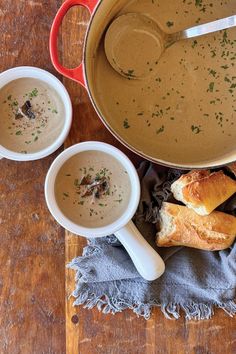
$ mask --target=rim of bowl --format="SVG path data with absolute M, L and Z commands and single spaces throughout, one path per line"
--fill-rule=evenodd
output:
M 13 151 L 4 147 L 4 146 L 0 144 L 0 156 L 11 160 L 20 161 L 28 161 L 37 160 L 48 156 L 57 150 L 64 142 L 69 133 L 71 127 L 72 121 L 72 105 L 70 97 L 65 87 L 57 77 L 45 70 L 36 67 L 28 66 L 20 66 L 18 67 L 12 68 L 5 71 L 0 74 L 0 89 L 9 83 L 17 79 L 24 78 L 34 78 L 40 81 L 45 82 L 50 86 L 57 92 L 61 99 L 65 109 L 65 119 L 63 128 L 58 136 L 52 144 L 45 148 L 41 150 L 34 153 L 29 153 L 25 154 Z
M 62 152 L 53 162 L 48 171 L 45 182 L 45 197 L 48 208 L 50 212 L 57 222 L 66 229 L 71 232 L 78 235 L 91 238 L 107 236 L 116 232 L 124 227 L 132 218 L 137 209 L 140 198 L 140 181 L 136 170 L 133 164 L 125 154 L 115 147 L 109 144 L 97 141 L 89 141 L 74 145 Z M 130 179 L 131 193 L 129 203 L 121 216 L 114 222 L 106 226 L 95 228 L 88 228 L 77 224 L 64 215 L 57 204 L 54 187 L 56 178 L 59 171 L 66 161 L 71 158 L 71 157 L 85 151 L 100 151 L 108 154 L 118 160 L 128 173 Z

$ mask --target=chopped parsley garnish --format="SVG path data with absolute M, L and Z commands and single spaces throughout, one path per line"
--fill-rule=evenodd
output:
M 37 97 L 38 93 L 38 89 L 36 88 L 35 88 L 29 93 L 28 97 L 29 96 L 30 98 Z
M 194 48 L 197 44 L 198 43 L 197 40 L 194 40 L 192 44 L 192 48 Z
M 131 78 L 135 77 L 134 70 L 132 69 L 128 69 L 127 72 L 126 72 L 122 70 L 121 69 L 121 73 L 129 78 L 133 77 Z
M 195 0 L 195 6 L 197 7 L 201 7 L 202 5 L 202 0 Z
M 201 126 L 195 126 L 193 125 L 192 124 L 191 129 L 194 134 L 199 134 L 202 130 L 201 131 Z
M 15 100 L 14 102 L 13 100 L 12 106 L 16 106 L 14 107 L 18 106 L 18 102 Z
M 126 129 L 130 128 L 130 127 L 127 117 L 123 122 L 123 127 Z
M 157 131 L 156 129 L 156 134 L 159 134 L 164 132 L 164 125 L 162 125 Z
M 213 82 L 212 81 L 209 85 L 209 87 L 207 91 L 209 92 L 213 92 L 215 83 Z
M 115 200 L 115 202 L 121 203 L 123 199 L 121 198 L 122 199 Z
M 227 37 L 227 32 L 228 31 L 224 30 L 223 35 L 223 43 L 227 43 L 228 42 Z
M 174 22 L 172 21 L 167 21 L 166 23 L 167 27 L 172 27 L 174 24 Z
M 74 184 L 77 188 L 80 184 L 78 179 L 77 179 L 74 180 Z
M 215 50 L 211 50 L 212 55 L 211 56 L 212 58 L 216 56 L 216 51 Z
M 212 69 L 211 70 L 210 68 L 209 73 L 215 77 L 216 75 L 216 71 Z

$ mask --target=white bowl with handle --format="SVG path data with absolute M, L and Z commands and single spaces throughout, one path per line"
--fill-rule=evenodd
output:
M 140 198 L 140 182 L 135 168 L 126 155 L 116 148 L 108 144 L 97 142 L 84 142 L 73 146 L 67 149 L 56 158 L 52 164 L 48 172 L 45 183 L 45 196 L 48 207 L 51 213 L 60 225 L 74 234 L 90 238 L 101 237 L 113 234 L 117 237 L 126 249 L 130 256 L 135 266 L 142 277 L 150 281 L 157 279 L 163 274 L 165 267 L 163 260 L 159 255 L 149 244 L 140 233 L 131 220 L 137 209 Z M 129 202 L 124 212 L 116 221 L 111 224 L 96 228 L 88 228 L 73 222 L 66 216 L 61 211 L 57 203 L 55 193 L 55 183 L 57 175 L 62 167 L 69 158 L 85 151 L 100 151 L 107 154 L 112 155 L 113 158 L 117 159 L 127 172 L 130 179 L 130 183 L 131 189 Z

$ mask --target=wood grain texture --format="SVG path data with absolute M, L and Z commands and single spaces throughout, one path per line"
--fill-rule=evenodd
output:
M 236 343 L 235 320 L 229 317 L 221 311 L 216 310 L 213 320 L 197 322 L 193 321 L 188 322 L 183 318 L 177 321 L 166 320 L 159 309 L 154 309 L 153 315 L 149 321 L 137 317 L 130 310 L 116 315 L 104 315 L 98 312 L 97 309 L 89 310 L 72 306 L 73 298 L 66 302 L 66 340 L 67 354 L 96 354 L 163 354 L 171 353 L 186 354 L 233 354 L 236 350 Z M 70 80 L 64 79 L 63 80 L 72 98 L 74 113 L 73 126 L 69 137 L 66 142 L 65 147 L 86 140 L 96 140 L 108 142 L 120 148 L 127 153 L 132 160 L 136 163 L 141 160 L 118 143 L 118 142 L 106 129 L 102 124 L 93 109 L 85 89 Z M 77 66 L 81 60 L 83 39 L 89 17 L 87 11 L 74 8 L 68 14 L 63 24 L 62 33 L 63 63 L 69 67 Z M 85 244 L 85 239 L 66 232 L 66 263 L 76 256 L 81 255 L 82 249 Z M 66 270 L 66 295 L 69 296 L 74 287 L 74 274 L 73 270 Z
M 0 354 L 40 354 L 65 353 L 65 327 L 64 304 L 65 293 L 64 286 L 64 232 L 53 219 L 46 208 L 44 197 L 44 182 L 47 170 L 57 153 L 48 158 L 35 162 L 19 163 L 2 159 L 0 163 L 0 290 Z M 39 66 L 54 73 L 49 57 L 48 42 L 50 27 L 54 16 L 59 5 L 59 1 L 0 0 L 0 71 L 16 66 L 25 65 Z

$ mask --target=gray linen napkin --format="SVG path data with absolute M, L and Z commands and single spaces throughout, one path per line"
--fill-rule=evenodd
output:
M 149 282 L 140 277 L 126 251 L 114 236 L 88 240 L 88 246 L 84 248 L 82 257 L 75 258 L 67 267 L 76 270 L 76 287 L 72 295 L 75 299 L 74 305 L 82 305 L 89 310 L 95 306 L 104 313 L 116 313 L 128 308 L 133 310 L 136 314 L 148 319 L 153 306 L 160 306 L 162 311 L 167 318 L 180 318 L 180 308 L 184 311 L 186 319 L 209 319 L 214 313 L 214 306 L 221 308 L 232 317 L 236 312 L 235 294 L 236 284 L 236 243 L 229 249 L 218 252 L 210 252 L 182 247 L 160 248 L 155 247 L 156 222 L 158 222 L 158 211 L 163 201 L 175 202 L 170 191 L 170 184 L 179 177 L 183 171 L 173 170 L 158 167 L 158 173 L 150 163 L 143 162 L 138 171 L 141 182 L 142 194 L 138 210 L 134 218 L 136 225 L 144 236 L 158 251 L 165 261 L 166 270 L 163 276 L 155 281 Z M 219 208 L 236 216 L 236 197 L 234 196 Z

